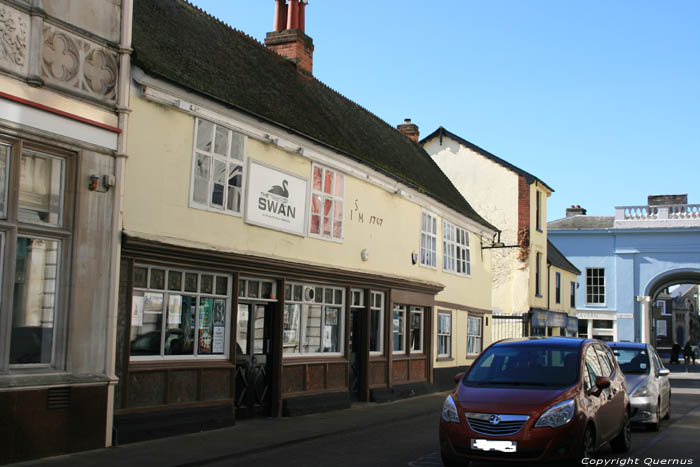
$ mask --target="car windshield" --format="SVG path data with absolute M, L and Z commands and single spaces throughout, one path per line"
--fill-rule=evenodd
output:
M 624 374 L 629 374 L 630 373 L 645 374 L 649 373 L 650 365 L 648 352 L 642 348 L 624 348 L 614 347 L 613 352 Z
M 486 350 L 472 367 L 467 375 L 463 380 L 463 384 L 467 386 L 521 386 L 555 388 L 566 387 L 575 384 L 578 379 L 580 358 L 579 349 L 567 347 L 548 347 L 541 345 L 495 345 Z

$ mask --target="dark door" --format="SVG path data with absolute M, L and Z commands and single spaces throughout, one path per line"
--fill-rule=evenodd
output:
M 270 373 L 270 323 L 272 316 L 270 305 L 260 304 L 238 304 L 238 320 L 236 342 L 236 418 L 247 418 L 270 415 Z
M 349 389 L 351 400 L 360 400 L 361 383 L 363 358 L 362 343 L 362 310 L 358 309 L 350 309 L 350 331 L 349 354 Z

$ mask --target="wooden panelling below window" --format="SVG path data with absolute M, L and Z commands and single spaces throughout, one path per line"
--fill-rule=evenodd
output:
M 370 364 L 369 385 L 386 385 L 387 383 L 386 379 L 387 363 L 384 359 L 380 361 L 371 361 Z
M 304 392 L 315 393 L 322 392 L 328 390 L 347 390 L 347 372 L 348 365 L 346 361 L 338 362 L 314 362 L 285 363 L 282 369 L 282 393 L 287 394 Z
M 422 355 L 419 357 L 406 358 L 398 359 L 394 358 L 392 362 L 392 384 L 399 384 L 404 382 L 427 381 L 426 366 L 426 357 Z

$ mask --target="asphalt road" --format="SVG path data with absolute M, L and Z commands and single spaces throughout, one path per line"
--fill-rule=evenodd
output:
M 206 464 L 216 466 L 248 466 L 263 467 L 267 466 L 304 467 L 351 467 L 368 466 L 435 467 L 442 466 L 439 455 L 437 433 L 439 412 L 434 415 L 419 417 L 413 420 L 383 425 L 360 431 L 313 440 L 248 456 L 229 459 L 220 463 Z M 664 453 L 664 431 L 672 424 L 682 420 L 684 415 L 700 406 L 700 380 L 673 380 L 672 412 L 670 420 L 664 421 L 659 432 L 648 431 L 643 427 L 634 427 L 632 450 L 623 457 L 632 458 L 643 455 L 648 458 L 650 452 Z M 604 446 L 596 457 L 615 462 L 616 457 L 608 447 Z M 694 463 L 700 466 L 700 446 Z M 474 464 L 475 467 L 489 465 L 493 464 Z M 697 427 L 699 441 L 700 439 L 700 427 Z M 666 457 L 672 457 L 672 453 L 666 453 Z M 607 465 L 621 465 L 612 462 Z

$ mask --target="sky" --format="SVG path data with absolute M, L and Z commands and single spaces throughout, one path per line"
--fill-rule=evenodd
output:
M 591 215 L 614 215 L 615 206 L 645 205 L 649 194 L 687 194 L 689 204 L 700 203 L 700 3 L 696 0 L 566 0 L 375 0 L 371 1 L 309 0 L 306 12 L 306 33 L 314 40 L 314 77 L 394 126 L 409 118 L 419 126 L 422 138 L 441 126 L 539 178 L 555 190 L 548 202 L 548 220 L 560 219 L 569 205 L 581 205 Z M 233 27 L 262 42 L 273 26 L 275 0 L 194 0 L 195 4 Z

